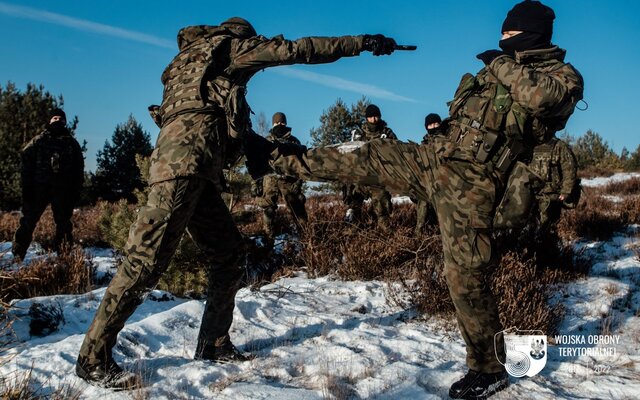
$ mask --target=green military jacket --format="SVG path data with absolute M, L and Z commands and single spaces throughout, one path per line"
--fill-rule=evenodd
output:
M 377 124 L 375 124 L 365 121 L 358 130 L 356 130 L 355 134 L 353 139 L 363 141 L 369 141 L 375 139 L 390 139 L 397 140 L 397 137 L 391 128 L 389 128 L 384 120 L 380 120 Z
M 550 195 L 563 195 L 567 197 L 571 194 L 577 179 L 577 162 L 574 154 L 571 149 L 565 142 L 554 137 L 547 142 L 534 147 L 532 159 L 529 166 L 544 182 L 544 186 L 540 191 L 541 194 Z
M 474 161 L 486 162 L 491 161 L 495 162 L 501 148 L 516 142 L 520 151 L 519 158 L 527 158 L 535 146 L 548 140 L 557 131 L 564 128 L 577 103 L 583 96 L 583 79 L 579 72 L 570 64 L 564 62 L 565 51 L 555 46 L 549 49 L 533 50 L 516 53 L 515 58 L 503 56 L 498 57 L 475 75 L 467 74 L 463 77 L 453 100 L 449 103 L 450 111 L 449 137 L 459 145 L 452 152 L 454 157 Z M 488 134 L 495 134 L 495 145 L 486 147 Z
M 171 117 L 161 122 L 162 129 L 151 157 L 149 184 L 171 179 L 196 175 L 215 180 L 220 173 L 219 168 L 223 163 L 209 159 L 223 157 L 232 145 L 226 136 L 236 124 L 233 129 L 250 129 L 250 110 L 245 99 L 247 83 L 253 75 L 266 68 L 280 65 L 330 63 L 342 57 L 360 55 L 363 43 L 363 36 L 323 37 L 307 37 L 292 41 L 279 36 L 270 39 L 262 36 L 243 38 L 228 36 L 222 40 L 216 39 L 219 29 L 215 27 L 198 26 L 185 28 L 180 31 L 178 38 L 180 53 L 170 65 L 189 65 L 190 51 L 194 51 L 195 65 L 202 60 L 203 50 L 210 46 L 209 51 L 213 56 L 208 67 L 202 69 L 207 73 L 201 73 L 200 91 L 183 100 L 180 99 L 180 87 L 175 84 L 180 81 L 183 73 L 185 82 L 193 82 L 193 72 L 188 69 L 168 68 L 163 75 L 165 90 L 162 109 Z M 228 117 L 230 113 L 237 113 L 231 121 Z M 193 104 L 192 109 L 185 109 L 185 104 Z M 237 122 L 244 119 L 244 125 Z
M 22 188 L 24 193 L 31 193 L 45 187 L 57 187 L 79 193 L 84 180 L 84 160 L 81 147 L 77 141 L 69 132 L 57 135 L 46 130 L 35 137 L 24 147 L 21 155 L 22 163 L 21 175 L 22 181 Z

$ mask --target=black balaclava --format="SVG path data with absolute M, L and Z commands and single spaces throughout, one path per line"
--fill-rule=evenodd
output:
M 425 118 L 425 130 L 426 128 L 428 134 L 433 134 L 435 131 L 440 129 L 439 127 L 430 129 L 427 128 L 429 124 L 436 123 L 440 123 L 442 122 L 441 117 L 437 114 L 433 113 L 429 113 Z
M 57 108 L 58 109 L 54 109 L 50 117 L 50 119 L 57 116 L 61 117 L 61 119 L 52 123 L 48 123 L 48 130 L 52 133 L 56 135 L 60 135 L 66 132 L 67 128 L 66 127 L 66 116 L 65 112 L 61 109 Z
M 271 129 L 271 133 L 277 138 L 282 138 L 286 136 L 292 130 L 291 128 L 284 125 L 276 125 Z
M 502 25 L 502 32 L 511 31 L 521 31 L 523 32 L 510 38 L 499 41 L 500 48 L 510 56 L 514 56 L 516 52 L 528 50 L 541 49 L 551 47 L 551 41 L 553 30 L 553 22 L 555 18 L 555 14 L 551 8 L 542 4 L 541 2 L 533 0 L 526 0 L 515 5 L 508 13 Z

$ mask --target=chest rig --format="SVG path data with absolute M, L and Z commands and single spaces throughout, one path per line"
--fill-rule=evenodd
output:
M 524 136 L 526 120 L 526 114 L 520 106 L 514 102 L 507 88 L 498 82 L 495 78 L 485 71 L 480 73 L 476 76 L 469 74 L 464 75 L 453 99 L 449 104 L 451 120 L 449 130 L 449 134 L 452 140 L 456 142 L 463 157 L 475 160 L 480 163 L 490 163 L 494 169 L 503 174 L 507 173 L 524 151 Z

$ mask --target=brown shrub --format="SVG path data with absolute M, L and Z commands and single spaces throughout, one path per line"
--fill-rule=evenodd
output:
M 624 203 L 615 203 L 599 195 L 597 191 L 586 188 L 581 200 L 577 207 L 572 210 L 565 210 L 558 224 L 558 230 L 562 238 L 570 240 L 581 238 L 600 240 L 605 240 L 609 238 L 616 232 L 623 230 L 629 222 L 629 214 L 623 211 Z
M 97 206 L 85 207 L 74 210 L 72 218 L 74 240 L 84 246 L 102 246 L 106 245 L 105 241 L 98 227 L 98 219 L 100 214 L 99 205 Z M 46 248 L 51 248 L 55 233 L 55 225 L 51 208 L 47 207 L 40 219 L 33 234 L 33 241 L 37 242 Z M 19 225 L 19 221 L 21 217 L 21 213 L 17 211 L 13 211 L 0 214 L 0 241 L 11 241 L 15 232 Z
M 619 172 L 609 168 L 605 168 L 601 167 L 593 166 L 578 170 L 578 177 L 584 179 L 588 179 L 598 177 L 607 177 L 611 176 L 617 172 Z
M 640 194 L 640 178 L 636 177 L 632 177 L 632 178 L 621 181 L 615 181 L 601 187 L 600 190 L 604 193 L 612 195 L 629 195 Z
M 7 302 L 13 299 L 62 294 L 80 294 L 92 290 L 94 271 L 92 263 L 86 260 L 86 256 L 81 248 L 75 247 L 70 251 L 63 251 L 57 256 L 49 256 L 32 262 L 27 266 L 15 271 L 3 271 L 0 275 L 0 301 Z

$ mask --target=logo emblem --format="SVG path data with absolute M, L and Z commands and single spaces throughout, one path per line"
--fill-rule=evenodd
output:
M 547 358 L 547 336 L 540 331 L 521 331 L 516 328 L 512 328 L 501 332 L 503 333 L 506 357 L 505 368 L 509 375 L 519 378 L 525 376 L 533 377 L 541 371 L 546 364 Z

